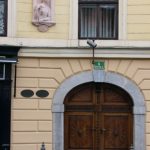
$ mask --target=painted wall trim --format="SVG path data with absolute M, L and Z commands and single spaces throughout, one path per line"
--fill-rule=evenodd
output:
M 22 57 L 32 57 L 55 58 L 91 58 L 92 56 L 92 51 L 91 49 L 86 47 L 87 48 L 21 48 L 20 53 L 19 51 L 19 56 Z M 107 47 L 109 48 L 97 48 L 95 51 L 95 58 L 127 58 L 134 59 L 132 58 L 139 59 L 149 59 L 150 57 L 150 49 L 146 48 L 113 48 Z
M 64 106 L 63 104 L 65 97 L 70 90 L 79 85 L 83 83 L 92 82 L 101 82 L 110 83 L 118 86 L 128 92 L 129 94 L 132 98 L 134 105 L 133 111 L 134 119 L 134 137 L 133 141 L 134 141 L 133 145 L 135 150 L 145 150 L 145 114 L 146 112 L 144 99 L 143 95 L 138 87 L 135 83 L 123 76 L 119 74 L 111 72 L 107 72 L 99 70 L 95 70 L 91 71 L 88 71 L 80 73 L 76 75 L 72 76 L 64 81 L 56 91 L 53 100 L 52 108 L 53 116 L 53 150 L 64 150 L 64 117 Z
M 70 26 L 69 33 L 69 37 L 71 40 L 76 39 L 78 39 L 78 0 L 70 0 L 70 23 L 69 21 Z M 127 4 L 128 6 L 127 0 L 119 0 L 119 39 L 122 40 L 124 39 L 125 41 L 127 38 Z
M 8 30 L 7 35 L 9 37 L 15 37 L 16 31 L 16 0 L 8 0 L 8 12 L 7 27 L 7 32 Z
M 0 45 L 4 45 L 19 46 L 30 48 L 52 48 L 70 47 L 74 48 L 75 47 L 79 48 L 80 47 L 88 47 L 87 42 L 87 40 L 77 40 L 79 39 L 74 40 L 58 39 L 45 39 L 43 38 L 39 39 L 31 38 L 27 38 L 9 37 L 2 37 L 1 36 Z M 97 40 L 95 41 L 99 48 L 100 47 L 116 47 L 127 48 L 125 47 L 134 48 L 150 48 L 150 42 L 148 41 L 141 40 L 137 41 L 131 40 Z M 13 29 L 15 29 L 14 27 Z

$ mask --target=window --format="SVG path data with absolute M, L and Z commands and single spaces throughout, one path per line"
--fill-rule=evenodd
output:
M 6 36 L 7 34 L 7 0 L 0 0 L 0 36 Z
M 95 39 L 118 39 L 118 0 L 79 0 L 79 38 L 82 39 L 92 38 Z

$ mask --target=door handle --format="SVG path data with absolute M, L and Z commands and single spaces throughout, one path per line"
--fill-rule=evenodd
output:
M 107 131 L 108 130 L 104 128 L 100 129 L 102 128 L 88 128 L 93 131 L 97 131 L 101 133 L 101 134 Z
M 101 129 L 100 130 L 101 134 L 102 134 L 108 130 L 104 128 L 103 128 Z

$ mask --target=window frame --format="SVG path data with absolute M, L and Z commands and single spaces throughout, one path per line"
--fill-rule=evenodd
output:
M 118 40 L 119 38 L 119 0 L 93 0 L 94 1 L 86 0 L 79 0 L 78 3 L 78 39 L 81 40 L 89 39 L 104 40 Z M 115 31 L 116 29 L 116 36 L 113 38 L 105 38 L 101 37 L 97 34 L 99 34 L 99 27 L 98 29 L 99 23 L 99 18 L 98 20 L 99 12 L 100 10 L 98 9 L 102 6 L 104 6 L 105 5 L 111 5 L 115 7 L 115 11 L 118 11 L 116 12 L 117 14 Z M 97 16 L 96 23 L 96 37 L 81 37 L 81 10 L 83 6 L 87 6 L 87 8 L 89 4 L 93 5 L 94 6 L 95 4 L 96 8 L 96 14 L 97 12 L 96 18 Z
M 2 34 L 0 34 L 0 37 L 6 37 L 8 32 L 8 0 L 4 0 L 4 33 Z
M 97 44 L 103 46 L 114 46 L 118 45 L 122 46 L 123 42 L 126 45 L 123 41 L 126 41 L 127 39 L 128 32 L 127 31 L 127 23 L 128 5 L 128 0 L 118 0 L 118 9 L 119 7 L 118 13 L 119 17 L 118 15 L 118 40 L 96 40 Z M 69 45 L 74 47 L 78 46 L 79 47 L 86 47 L 87 45 L 87 40 L 82 40 L 78 38 L 78 0 L 70 0 L 70 12 L 69 19 Z

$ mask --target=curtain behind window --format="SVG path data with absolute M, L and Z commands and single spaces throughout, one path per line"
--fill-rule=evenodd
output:
M 81 22 L 80 20 L 81 25 L 80 23 L 81 29 L 81 37 L 86 37 L 90 38 L 88 37 L 94 37 L 92 38 L 96 37 L 97 20 L 96 6 L 82 6 L 80 12 L 81 10 Z
M 117 10 L 115 6 L 116 5 L 101 5 L 99 8 L 99 17 L 98 21 L 99 19 L 98 33 L 98 37 L 103 38 L 113 38 L 117 37 L 117 31 L 116 31 L 118 27 L 117 22 L 118 22 L 117 19 Z
M 91 38 L 108 39 L 116 39 L 118 35 L 118 5 L 116 4 L 80 4 L 79 21 L 79 37 L 82 38 Z

